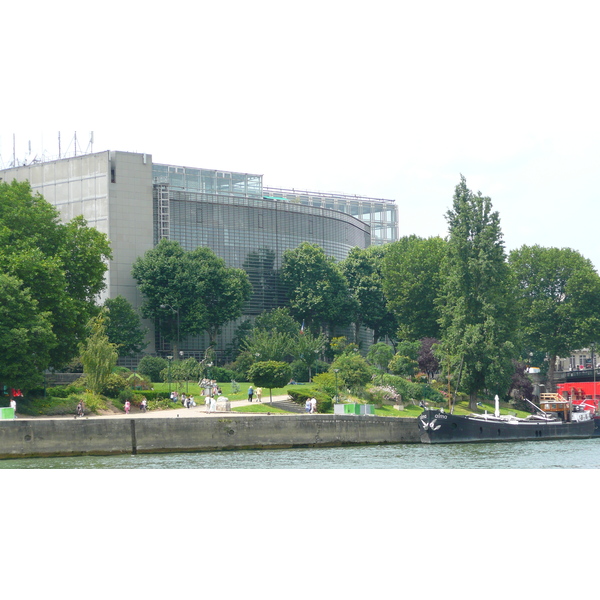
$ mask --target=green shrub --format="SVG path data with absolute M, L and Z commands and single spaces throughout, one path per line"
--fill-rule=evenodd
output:
M 48 387 L 46 391 L 46 395 L 56 398 L 66 398 L 70 395 L 83 392 L 86 388 L 73 384 L 65 386 L 60 386 Z
M 118 400 L 123 403 L 128 400 L 131 402 L 134 398 L 134 392 L 131 388 L 127 388 L 118 393 Z
M 158 382 L 162 381 L 160 374 L 163 370 L 168 368 L 168 361 L 164 358 L 147 355 L 141 359 L 138 365 L 137 371 L 141 374 L 147 377 L 154 382 Z
M 210 368 L 209 372 L 210 378 L 215 380 L 218 382 L 227 382 L 237 378 L 236 377 L 237 373 L 233 370 L 225 367 L 215 367 Z
M 83 401 L 85 413 L 96 413 L 100 410 L 106 410 L 108 406 L 104 398 L 92 392 L 82 392 L 84 393 L 69 396 L 68 400 L 75 402 L 75 409 L 79 401 Z
M 124 378 L 120 375 L 113 373 L 108 376 L 101 389 L 101 394 L 106 396 L 110 398 L 118 398 L 120 393 L 128 387 L 127 383 Z
M 287 393 L 294 402 L 304 407 L 307 399 L 314 397 L 317 401 L 317 412 L 322 413 L 330 412 L 333 408 L 333 402 L 331 398 L 324 393 L 317 391 L 293 390 L 288 388 Z
M 170 409 L 175 407 L 178 405 L 168 400 L 170 399 L 166 399 L 158 398 L 160 399 L 148 400 L 148 410 L 166 409 Z M 141 397 L 140 400 L 141 402 Z
M 169 392 L 152 391 L 154 390 L 146 391 L 137 391 L 133 391 L 133 400 L 129 400 L 137 403 L 141 402 L 141 398 L 145 396 L 148 401 L 169 400 Z

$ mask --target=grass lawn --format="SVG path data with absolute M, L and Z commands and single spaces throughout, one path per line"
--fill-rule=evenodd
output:
M 161 382 L 151 383 L 155 391 L 169 392 L 169 389 L 180 392 L 193 395 L 195 399 L 204 396 L 197 383 L 191 381 L 187 383 L 184 383 L 178 387 L 175 383 L 167 383 Z M 232 401 L 248 399 L 248 392 L 249 382 L 238 382 L 240 391 L 236 393 L 232 393 L 232 386 L 231 382 L 218 382 L 219 385 L 225 397 Z M 288 386 L 281 388 L 274 388 L 272 391 L 272 396 L 287 395 Z M 269 398 L 269 389 L 263 388 L 262 398 L 263 402 L 268 402 Z M 306 389 L 307 386 L 299 385 L 292 385 L 288 389 Z
M 233 407 L 232 411 L 240 413 L 272 413 L 293 414 L 281 409 L 276 407 L 272 407 L 268 404 L 257 403 L 257 404 L 250 405 L 237 407 Z

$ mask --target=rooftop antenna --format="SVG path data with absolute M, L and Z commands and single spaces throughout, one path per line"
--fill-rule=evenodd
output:
M 86 149 L 86 153 L 88 153 L 88 151 L 93 154 L 94 133 L 93 130 L 91 133 L 90 131 L 90 138 L 89 143 Z
M 74 155 L 76 158 L 77 154 L 77 135 L 75 131 L 74 133 Z

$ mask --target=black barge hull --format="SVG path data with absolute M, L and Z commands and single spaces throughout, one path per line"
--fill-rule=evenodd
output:
M 417 419 L 422 443 L 454 443 L 477 442 L 529 441 L 582 438 L 591 438 L 595 432 L 594 419 L 578 422 L 548 421 L 504 421 L 498 420 L 491 416 L 486 419 L 483 415 L 474 417 L 454 415 L 438 410 L 427 409 Z

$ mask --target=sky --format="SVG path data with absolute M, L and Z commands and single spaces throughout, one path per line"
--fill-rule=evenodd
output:
M 490 197 L 500 217 L 507 252 L 525 244 L 574 248 L 600 268 L 600 247 L 596 239 L 600 195 L 599 44 L 595 5 L 590 1 L 395 1 L 309 0 L 299 3 L 265 0 L 245 1 L 142 3 L 128 0 L 87 3 L 58 0 L 43 5 L 16 3 L 3 8 L 3 28 L 0 43 L 3 59 L 0 101 L 0 166 L 9 166 L 15 149 L 17 160 L 58 156 L 58 132 L 63 153 L 72 149 L 76 132 L 79 151 L 123 150 L 150 153 L 155 162 L 262 174 L 264 185 L 324 192 L 337 192 L 396 200 L 399 213 L 399 235 L 445 236 L 454 189 L 463 174 L 470 189 Z

